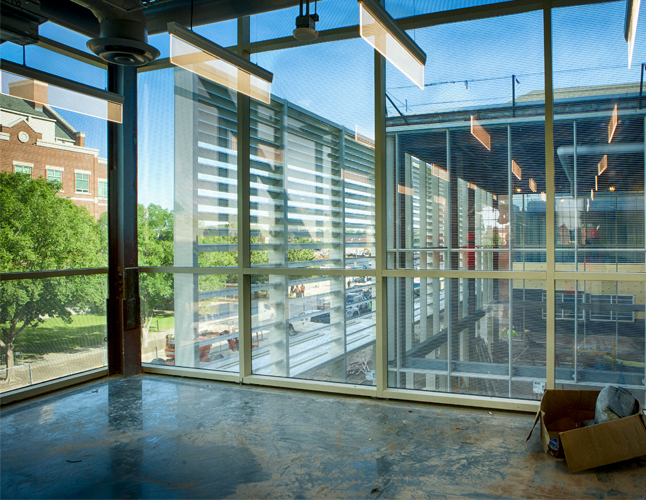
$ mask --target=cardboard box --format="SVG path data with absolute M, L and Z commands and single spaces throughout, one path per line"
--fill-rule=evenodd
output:
M 571 473 L 646 455 L 646 421 L 641 406 L 639 414 L 606 423 L 582 427 L 583 422 L 594 419 L 596 401 L 600 390 L 545 390 L 533 427 L 527 438 L 528 441 L 536 425 L 540 421 L 541 439 L 544 451 L 558 458 L 565 458 Z

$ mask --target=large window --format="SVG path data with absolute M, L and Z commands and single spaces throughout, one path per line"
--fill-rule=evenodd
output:
M 436 393 L 462 394 L 469 398 L 539 399 L 546 387 L 593 387 L 609 382 L 627 384 L 643 400 L 645 231 L 644 206 L 644 117 L 641 80 L 646 53 L 637 42 L 631 70 L 626 68 L 626 46 L 621 34 L 625 3 L 611 2 L 545 10 L 510 12 L 507 7 L 488 18 L 468 19 L 469 9 L 461 21 L 429 26 L 428 13 L 446 9 L 442 2 L 399 2 L 385 7 L 397 18 L 421 16 L 401 22 L 429 57 L 421 90 L 387 62 L 385 82 L 375 76 L 375 50 L 343 28 L 359 21 L 343 1 L 320 4 L 320 30 L 339 29 L 313 45 L 277 40 L 293 22 L 294 8 L 250 18 L 249 60 L 274 73 L 271 103 L 241 100 L 236 93 L 177 68 L 140 72 L 140 263 L 148 268 L 141 280 L 146 362 L 212 370 L 208 376 L 300 387 L 333 382 L 339 391 L 366 391 L 394 397 L 436 398 Z M 374 98 L 385 99 L 385 130 L 375 131 Z M 552 81 L 546 85 L 545 50 L 552 50 Z M 457 8 L 488 4 L 494 12 L 497 1 L 462 1 Z M 249 150 L 237 127 L 250 120 Z M 544 14 L 552 16 L 552 36 L 544 35 Z M 218 42 L 234 42 L 215 31 L 202 33 Z M 154 128 L 173 116 L 175 128 Z M 646 27 L 640 27 L 637 41 L 646 36 Z M 553 102 L 545 93 L 554 86 Z
M 568 316 L 569 322 L 557 322 L 555 351 L 556 383 L 568 387 L 598 387 L 610 383 L 624 385 L 642 400 L 644 383 L 644 264 L 645 260 L 644 219 L 644 112 L 640 97 L 643 66 L 646 56 L 642 41 L 646 32 L 643 21 L 639 26 L 632 64 L 628 69 L 626 43 L 611 34 L 623 29 L 625 5 L 622 1 L 553 9 L 554 41 L 555 131 L 555 233 L 556 271 L 572 273 L 568 279 L 555 281 L 557 314 Z M 607 278 L 593 280 L 589 273 L 603 273 Z M 579 52 L 577 57 L 569 57 L 575 51 Z
M 77 196 L 75 192 L 88 193 L 91 174 L 107 177 L 107 133 L 105 121 L 56 107 L 55 103 L 61 104 L 60 91 L 43 83 L 5 71 L 3 65 L 0 122 L 2 130 L 0 176 L 0 274 L 0 393 L 106 366 L 106 297 L 107 233 L 106 202 L 101 206 L 89 197 Z M 2 45 L 2 59 L 23 62 L 23 53 L 30 68 L 53 73 L 64 71 L 63 76 L 104 89 L 106 71 L 36 46 L 19 47 L 7 42 Z M 50 105 L 23 99 L 37 93 L 51 96 Z M 69 95 L 79 105 L 88 99 L 68 89 Z M 50 24 L 48 28 L 53 33 L 63 29 Z M 74 173 L 74 167 L 83 171 Z
M 546 381 L 545 362 L 546 323 L 537 304 L 546 285 L 524 273 L 545 269 L 545 219 L 544 114 L 543 87 L 542 12 L 522 14 L 421 29 L 410 34 L 430 53 L 437 43 L 452 43 L 451 58 L 439 58 L 427 73 L 424 91 L 407 82 L 397 69 L 389 65 L 387 85 L 388 189 L 387 265 L 390 270 L 416 271 L 416 275 L 388 279 L 388 383 L 390 387 L 508 397 L 533 398 L 531 379 L 541 384 Z M 522 47 L 512 42 L 521 34 L 529 42 Z M 444 276 L 449 270 L 463 273 L 452 277 Z M 478 273 L 486 272 L 495 273 L 484 280 Z

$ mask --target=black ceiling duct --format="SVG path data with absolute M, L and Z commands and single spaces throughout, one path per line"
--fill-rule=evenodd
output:
M 140 0 L 73 0 L 78 4 L 90 9 L 100 23 L 100 37 L 87 41 L 87 47 L 100 58 L 110 63 L 127 66 L 139 66 L 144 65 L 159 57 L 160 53 L 156 48 L 149 44 L 145 18 Z

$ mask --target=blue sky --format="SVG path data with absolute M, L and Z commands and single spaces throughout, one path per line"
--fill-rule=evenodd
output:
M 387 65 L 387 91 L 402 111 L 407 107 L 411 113 L 482 106 L 511 100 L 510 78 L 514 73 L 520 82 L 517 88 L 517 96 L 543 88 L 542 11 L 412 30 L 408 32 L 427 53 L 424 90 L 418 89 L 393 66 Z M 252 61 L 274 72 L 273 93 L 332 121 L 370 136 L 374 135 L 373 89 L 373 50 L 364 40 L 354 39 L 252 55 Z M 646 60 L 646 14 L 642 11 L 631 71 L 627 69 L 627 45 L 623 39 L 624 1 L 578 7 L 555 9 L 553 13 L 553 37 L 555 88 L 612 83 L 639 82 L 640 63 Z M 140 203 L 156 203 L 171 209 L 173 202 L 174 162 L 173 69 L 140 74 L 139 101 L 139 179 Z M 105 89 L 105 72 L 36 47 L 26 47 L 26 61 L 28 65 Z M 251 24 L 251 42 L 291 34 L 297 8 L 253 16 Z M 351 25 L 358 21 L 358 5 L 352 0 L 326 0 L 319 3 L 320 29 Z M 495 2 L 467 0 L 393 1 L 386 2 L 389 10 L 396 18 L 427 12 Z M 98 148 L 105 157 L 107 147 L 105 122 L 66 112 L 60 112 L 73 126 L 86 132 L 87 146 Z M 196 28 L 197 32 L 226 47 L 236 42 L 236 21 L 227 22 Z M 40 27 L 43 35 L 85 50 L 85 37 L 48 23 Z M 22 63 L 22 48 L 3 43 L 1 57 Z M 168 34 L 150 36 L 150 42 L 160 49 L 163 57 L 168 55 Z M 389 105 L 389 113 L 396 113 Z

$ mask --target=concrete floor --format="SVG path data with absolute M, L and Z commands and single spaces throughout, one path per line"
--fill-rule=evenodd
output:
M 126 378 L 105 379 L 3 408 L 0 412 L 1 434 L 1 498 L 399 498 L 644 498 L 646 494 L 646 461 L 635 460 L 570 475 L 565 464 L 543 454 L 537 432 L 525 443 L 534 416 L 501 412 L 342 397 L 150 375 Z

